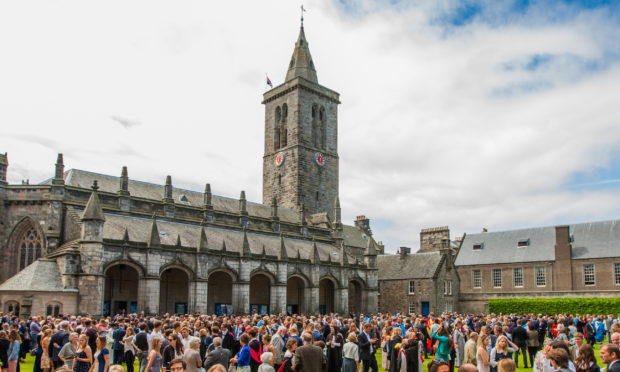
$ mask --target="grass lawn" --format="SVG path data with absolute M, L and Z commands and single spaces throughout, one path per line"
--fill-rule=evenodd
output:
M 20 365 L 21 367 L 20 372 L 32 372 L 34 364 L 34 357 L 28 356 L 25 362 Z M 600 347 L 601 343 L 597 343 L 594 348 L 595 355 L 598 362 L 598 365 L 602 367 L 599 355 Z M 385 372 L 381 365 L 381 354 L 379 350 L 376 355 L 379 372 Z M 530 368 L 522 368 L 523 364 L 520 355 L 519 364 L 521 367 L 517 369 L 517 372 L 530 372 L 533 370 Z M 424 362 L 424 371 L 427 371 L 427 364 L 433 359 L 426 359 Z M 134 364 L 134 371 L 138 372 L 138 362 L 137 357 Z

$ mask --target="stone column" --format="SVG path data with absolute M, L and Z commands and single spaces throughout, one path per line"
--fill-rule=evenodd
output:
M 286 314 L 286 285 L 279 284 L 275 284 L 271 286 L 270 295 L 270 313 L 274 314 L 281 313 Z
M 144 310 L 146 314 L 159 314 L 160 292 L 160 277 L 147 277 L 143 279 L 141 284 L 138 288 L 144 288 L 144 290 L 140 295 L 142 299 L 144 306 L 143 310 Z
M 244 314 L 248 314 L 250 309 L 249 308 L 249 282 L 237 282 L 233 284 L 233 312 L 237 314 L 243 313 Z
M 348 287 L 343 287 L 345 288 L 339 288 L 336 290 L 336 294 L 335 296 L 340 300 L 338 301 L 340 306 L 336 308 L 336 312 L 343 315 L 349 313 L 349 308 L 348 299 L 349 301 L 348 292 Z
M 306 298 L 305 302 L 306 306 L 306 314 L 319 314 L 319 286 L 313 286 L 305 289 Z
M 194 302 L 194 312 L 198 312 L 202 314 L 207 314 L 208 308 L 207 300 L 208 298 L 208 281 L 203 279 L 199 279 L 195 281 Z

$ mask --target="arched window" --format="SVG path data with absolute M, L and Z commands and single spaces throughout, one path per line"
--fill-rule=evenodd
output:
M 60 315 L 61 314 L 62 306 L 60 303 L 55 302 L 51 302 L 46 305 L 46 315 L 48 316 L 52 316 L 56 317 Z
M 20 308 L 20 306 L 18 302 L 16 301 L 7 301 L 5 305 L 5 312 L 10 313 L 8 312 L 12 312 L 15 316 L 19 316 Z
M 42 238 L 38 230 L 33 226 L 24 233 L 18 245 L 19 249 L 19 258 L 18 271 L 22 270 L 29 265 L 42 256 L 43 243 Z
M 287 146 L 287 122 L 288 108 L 286 103 L 284 103 L 282 107 L 282 117 L 280 131 L 280 147 L 284 147 Z
M 274 150 L 276 150 L 280 148 L 280 129 L 281 113 L 281 109 L 280 107 L 276 107 L 275 111 L 274 124 Z
M 326 149 L 326 134 L 327 130 L 326 125 L 326 119 L 325 108 L 322 106 L 320 109 L 319 117 L 320 123 L 320 148 L 324 150 Z

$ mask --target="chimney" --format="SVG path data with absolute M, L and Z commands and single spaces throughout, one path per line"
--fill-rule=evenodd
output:
M 409 247 L 400 247 L 399 254 L 400 252 L 400 258 L 403 259 L 407 257 L 411 252 L 411 248 Z
M 369 219 L 368 219 L 363 215 L 359 215 L 354 222 L 354 225 L 358 228 L 363 231 L 368 235 L 372 235 L 372 232 L 369 225 Z
M 422 229 L 420 233 L 420 248 L 419 252 L 430 252 L 439 251 L 440 249 L 449 247 L 450 237 L 450 232 L 448 226 L 444 226 L 432 228 Z
M 568 225 L 555 226 L 555 261 L 553 269 L 553 286 L 552 290 L 563 291 L 573 291 L 573 286 L 572 266 L 571 262 L 572 258 L 571 245 L 570 230 Z

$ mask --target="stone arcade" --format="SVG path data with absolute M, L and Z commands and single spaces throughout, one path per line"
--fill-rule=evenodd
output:
M 155 313 L 268 313 L 376 312 L 378 278 L 376 257 L 384 247 L 373 239 L 368 219 L 360 215 L 352 226 L 342 224 L 338 190 L 337 117 L 338 93 L 319 85 L 302 26 L 284 83 L 265 93 L 265 150 L 263 170 L 263 204 L 248 202 L 242 190 L 238 200 L 212 195 L 209 183 L 201 193 L 175 188 L 169 175 L 162 186 L 129 179 L 127 167 L 123 167 L 119 178 L 75 169 L 64 171 L 64 157 L 59 153 L 53 178 L 36 185 L 7 185 L 8 160 L 6 153 L 0 159 L 0 310 L 19 312 L 20 316 L 66 313 L 112 314 L 121 311 Z

